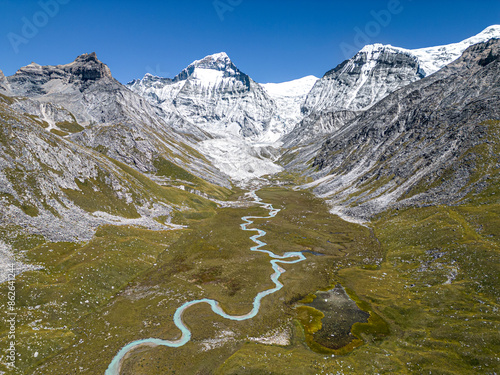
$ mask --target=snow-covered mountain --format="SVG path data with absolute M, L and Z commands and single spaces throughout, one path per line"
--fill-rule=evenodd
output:
M 319 80 L 313 86 L 302 106 L 303 119 L 282 139 L 286 146 L 309 143 L 316 137 L 330 133 L 341 127 L 345 118 L 350 118 L 354 114 L 368 109 L 391 93 L 436 71 L 460 57 L 463 52 L 471 45 L 500 37 L 500 25 L 492 25 L 477 35 L 460 42 L 447 45 L 412 50 L 389 45 L 375 44 L 365 46 L 352 58 L 343 62 L 333 69 L 329 71 Z M 338 116 L 334 113 L 341 111 L 342 115 Z
M 455 104 L 462 106 L 482 105 L 490 109 L 485 119 L 497 119 L 496 92 L 498 85 L 491 61 L 498 65 L 498 43 L 484 46 L 482 53 L 470 48 L 469 57 L 421 81 L 423 76 L 439 68 L 469 44 L 500 35 L 500 26 L 491 26 L 481 33 L 460 43 L 412 51 L 379 44 L 366 46 L 356 55 L 325 74 L 320 80 L 312 76 L 277 84 L 258 84 L 236 67 L 225 53 L 211 55 L 194 62 L 172 79 L 148 75 L 126 87 L 114 79 L 109 68 L 93 53 L 80 55 L 70 64 L 43 67 L 33 62 L 6 78 L 0 70 L 0 108 L 5 118 L 14 118 L 12 125 L 25 124 L 12 134 L 20 142 L 9 144 L 10 133 L 3 138 L 11 150 L 0 156 L 0 163 L 13 170 L 35 171 L 33 177 L 43 193 L 29 192 L 27 183 L 0 173 L 5 192 L 15 197 L 20 205 L 29 204 L 33 211 L 45 212 L 44 202 L 52 195 L 61 197 L 63 204 L 54 203 L 50 206 L 69 224 L 78 208 L 67 211 L 67 200 L 77 202 L 64 189 L 87 191 L 78 182 L 95 179 L 106 197 L 113 200 L 115 195 L 126 202 L 122 214 L 134 205 L 134 215 L 150 219 L 166 210 L 150 211 L 149 192 L 138 186 L 128 186 L 131 176 L 144 177 L 172 186 L 207 187 L 206 181 L 229 188 L 231 182 L 244 184 L 253 179 L 284 170 L 276 161 L 283 153 L 274 142 L 279 139 L 288 147 L 297 145 L 296 140 L 306 141 L 297 147 L 290 147 L 282 160 L 290 171 L 300 163 L 303 171 L 313 165 L 318 168 L 317 193 L 336 194 L 336 180 L 327 176 L 351 174 L 361 185 L 373 162 L 388 160 L 400 144 L 385 138 L 392 133 L 398 142 L 400 134 L 418 139 L 434 130 L 420 131 L 422 124 L 440 123 L 433 113 L 446 111 L 451 129 L 455 126 Z M 404 169 L 408 177 L 413 149 L 407 148 L 408 157 L 391 170 L 395 173 Z M 13 208 L 4 208 L 2 212 L 10 210 L 12 221 L 30 219 Z M 475 82 L 460 82 L 469 76 L 468 64 L 472 64 Z M 43 230 L 46 217 L 40 222 L 30 221 L 36 230 Z M 62 179 L 51 173 L 52 169 L 69 172 Z M 439 151 L 429 151 L 424 157 L 431 160 Z M 73 238 L 89 236 L 86 230 L 74 234 Z M 115 161 L 136 170 L 114 166 Z M 468 94 L 465 105 L 458 95 Z M 438 90 L 440 101 L 436 103 L 434 90 Z M 9 153 L 19 155 L 19 160 L 12 159 Z M 446 86 L 439 82 L 440 77 L 447 80 Z M 490 75 L 485 79 L 480 77 L 485 71 Z M 451 93 L 457 99 L 450 104 Z M 32 162 L 40 157 L 44 163 Z M 366 163 L 359 157 L 363 151 Z M 95 223 L 89 215 L 87 223 Z
M 157 77 L 147 74 L 143 79 L 130 82 L 128 86 L 131 90 L 147 98 L 152 102 L 160 105 L 166 112 L 175 110 L 183 117 L 207 132 L 217 136 L 225 136 L 229 134 L 246 137 L 258 137 L 268 130 L 270 122 L 276 111 L 276 105 L 263 88 L 235 66 L 225 52 L 207 56 L 192 63 L 172 79 Z
M 465 196 L 472 200 L 489 186 L 498 186 L 498 161 L 496 148 L 498 144 L 498 125 L 500 117 L 500 40 L 491 40 L 469 47 L 459 58 L 434 74 L 411 84 L 391 94 L 360 115 L 346 122 L 342 128 L 327 137 L 311 163 L 315 181 L 305 186 L 312 187 L 324 198 L 330 199 L 336 213 L 343 213 L 360 218 L 366 218 L 389 207 L 435 203 L 446 204 L 465 203 Z M 298 156 L 304 164 L 311 161 Z
M 352 58 L 343 62 L 335 68 L 327 72 L 313 87 L 309 93 L 302 107 L 303 114 L 307 115 L 319 111 L 362 110 L 366 109 L 393 91 L 421 78 L 418 61 L 413 55 L 399 49 L 379 44 L 366 46 Z
M 365 110 L 392 92 L 413 82 L 435 72 L 460 57 L 465 50 L 471 45 L 486 41 L 492 38 L 500 38 L 500 25 L 492 25 L 476 35 L 457 43 L 446 45 L 412 50 L 389 45 L 375 44 L 365 46 L 352 58 L 345 61 L 326 73 L 314 86 L 308 95 L 302 109 L 306 115 L 314 111 Z
M 273 162 L 276 151 L 271 145 L 285 133 L 294 123 L 296 114 L 300 114 L 300 104 L 312 85 L 310 76 L 295 82 L 278 84 L 283 89 L 277 90 L 272 88 L 268 91 L 265 87 L 270 85 L 260 85 L 238 69 L 225 52 L 207 56 L 192 63 L 172 79 L 153 76 L 147 73 L 143 79 L 131 81 L 128 86 L 131 90 L 147 99 L 151 104 L 160 106 L 165 113 L 176 114 L 186 121 L 211 134 L 214 138 L 200 141 L 196 147 L 218 168 L 237 182 L 242 182 L 268 174 L 275 173 L 283 169 Z M 284 87 L 288 89 L 285 95 Z
M 426 48 L 407 50 L 400 48 L 400 50 L 409 52 L 418 58 L 422 74 L 426 76 L 432 74 L 446 65 L 459 58 L 462 54 L 469 46 L 483 42 L 493 38 L 500 38 L 500 25 L 491 25 L 478 34 L 474 36 L 457 43 Z
M 313 86 L 319 79 L 314 76 L 310 75 L 305 77 L 287 82 L 277 83 L 270 83 L 260 84 L 274 101 L 277 107 L 276 115 L 272 119 L 271 125 L 267 133 L 263 138 L 270 142 L 276 141 L 285 134 L 289 133 L 298 122 L 302 119 L 303 115 L 300 109 L 307 95 Z

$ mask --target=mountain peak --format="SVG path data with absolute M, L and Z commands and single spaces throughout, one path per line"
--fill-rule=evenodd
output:
M 100 62 L 97 57 L 96 52 L 92 52 L 90 53 L 85 53 L 79 56 L 75 59 L 75 61 L 86 62 Z
M 423 72 L 427 75 L 432 74 L 446 65 L 459 58 L 462 54 L 469 46 L 483 42 L 493 38 L 500 38 L 500 25 L 491 25 L 476 35 L 456 43 L 431 47 L 407 50 L 418 58 Z
M 224 52 L 221 52 L 217 53 L 205 56 L 204 58 L 200 60 L 196 60 L 194 63 L 202 61 L 223 61 L 230 60 L 228 55 Z
M 62 69 L 77 77 L 83 81 L 98 80 L 105 77 L 112 78 L 111 72 L 108 66 L 100 61 L 97 57 L 96 52 L 89 53 L 91 54 L 86 53 L 79 56 L 72 63 L 65 65 L 61 66 Z
M 394 47 L 390 45 L 386 45 L 379 43 L 375 43 L 373 44 L 369 44 L 364 46 L 359 52 L 363 52 L 370 53 L 377 51 L 380 51 L 384 49 L 394 49 Z
M 189 66 L 191 67 L 205 69 L 209 69 L 221 71 L 228 70 L 228 69 L 233 70 L 236 68 L 228 56 L 225 52 L 216 53 L 211 55 L 206 56 L 200 60 L 196 60 Z
M 500 25 L 491 25 L 484 29 L 483 31 L 476 35 L 476 37 L 481 36 L 490 36 L 495 38 L 499 38 L 500 34 Z
M 397 47 L 387 44 L 376 43 L 374 44 L 365 45 L 354 57 L 355 59 L 360 54 L 365 53 L 368 59 L 377 59 L 380 55 L 380 53 L 397 54 L 402 54 L 411 55 L 410 51 L 403 48 Z
M 212 81 L 217 80 L 217 77 L 237 77 L 237 79 L 243 80 L 248 87 L 249 83 L 249 78 L 236 67 L 225 52 L 221 52 L 206 56 L 200 60 L 196 60 L 191 63 L 172 80 L 174 82 L 185 80 L 189 77 Z

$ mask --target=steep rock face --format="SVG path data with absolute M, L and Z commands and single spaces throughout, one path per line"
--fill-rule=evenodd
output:
M 327 135 L 332 133 L 343 127 L 348 122 L 361 113 L 360 112 L 345 110 L 339 111 L 315 111 L 300 121 L 291 132 L 285 135 L 282 139 L 285 147 L 289 148 L 298 145 L 304 145 L 314 143 L 321 143 L 321 139 Z
M 466 50 L 462 57 L 434 74 L 395 92 L 350 122 L 330 137 L 322 146 L 313 163 L 320 172 L 315 174 L 316 181 L 307 186 L 315 188 L 316 193 L 330 200 L 335 212 L 345 213 L 360 218 L 365 218 L 388 207 L 409 204 L 441 203 L 452 204 L 461 199 L 472 199 L 470 195 L 479 194 L 491 184 L 498 183 L 498 122 L 500 115 L 500 41 L 495 39 L 488 42 L 475 45 Z
M 218 53 L 193 62 L 173 79 L 154 77 L 148 74 L 141 80 L 136 80 L 128 84 L 129 89 L 146 97 L 155 104 L 160 104 L 165 111 L 171 111 L 172 107 L 183 117 L 209 133 L 219 136 L 225 136 L 229 134 L 247 137 L 257 137 L 266 131 L 276 110 L 275 104 L 262 87 L 236 67 L 225 53 Z
M 60 92 L 65 84 L 73 84 L 81 90 L 87 87 L 94 81 L 106 78 L 112 81 L 112 76 L 109 68 L 103 63 L 98 60 L 95 52 L 79 56 L 71 63 L 65 65 L 49 66 L 41 66 L 33 62 L 17 71 L 14 75 L 7 79 L 12 86 L 12 90 L 15 95 L 32 97 L 45 95 L 53 93 Z
M 7 79 L 4 74 L 3 71 L 0 70 L 0 92 L 2 92 L 5 94 L 6 94 L 10 91 L 8 88 L 8 83 Z
M 418 60 L 410 54 L 393 47 L 376 44 L 366 46 L 352 58 L 347 60 L 328 72 L 313 86 L 302 107 L 302 112 L 306 115 L 316 111 L 364 110 L 397 89 L 421 78 Z
M 111 75 L 109 68 L 97 59 L 95 53 L 81 55 L 73 62 L 65 65 L 49 66 L 43 66 L 33 63 L 18 70 L 14 75 L 7 78 L 13 95 L 27 97 L 43 102 L 50 102 L 61 105 L 74 114 L 78 123 L 85 127 L 93 123 L 104 123 L 126 121 L 130 116 L 136 120 L 141 118 L 143 103 L 137 100 L 117 81 Z M 136 101 L 133 106 L 126 104 Z
M 70 74 L 73 80 L 78 81 L 78 80 L 83 82 L 90 81 L 95 81 L 106 77 L 108 78 L 112 78 L 111 72 L 108 66 L 104 64 L 98 60 L 95 52 L 88 54 L 84 54 L 78 57 L 74 62 L 62 67 L 66 71 Z

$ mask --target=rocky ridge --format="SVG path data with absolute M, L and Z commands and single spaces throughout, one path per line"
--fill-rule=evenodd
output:
M 90 239 L 99 225 L 106 224 L 139 224 L 152 229 L 170 228 L 152 219 L 158 216 L 170 216 L 172 208 L 165 200 L 159 199 L 140 186 L 141 182 L 98 153 L 73 143 L 45 130 L 37 119 L 25 116 L 10 108 L 4 103 L 0 103 L 0 113 L 4 123 L 0 130 L 0 221 L 3 227 L 21 228 L 24 233 L 40 234 L 52 241 L 84 241 Z M 100 199 L 101 207 L 93 202 Z M 95 196 L 91 199 L 90 192 Z
M 391 47 L 378 44 L 366 46 L 352 58 L 345 61 L 326 73 L 313 87 L 308 95 L 301 110 L 306 115 L 317 111 L 365 110 L 391 92 L 423 77 L 419 72 L 419 64 L 417 59 L 410 54 Z

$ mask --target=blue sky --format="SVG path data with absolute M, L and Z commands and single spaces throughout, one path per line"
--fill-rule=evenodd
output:
M 319 0 L 180 0 L 176 1 L 82 0 L 0 0 L 0 67 L 6 75 L 11 75 L 20 67 L 34 61 L 42 65 L 54 65 L 68 63 L 82 53 L 96 51 L 99 59 L 109 66 L 115 78 L 124 83 L 148 73 L 172 77 L 194 60 L 216 52 L 225 51 L 239 68 L 258 82 L 281 82 L 311 74 L 320 76 L 344 60 L 354 50 L 359 50 L 364 42 L 373 43 L 378 42 L 408 48 L 426 47 L 460 41 L 481 31 L 487 26 L 500 23 L 500 0 L 473 1 L 451 0 L 436 1 L 418 0 L 349 1 Z

